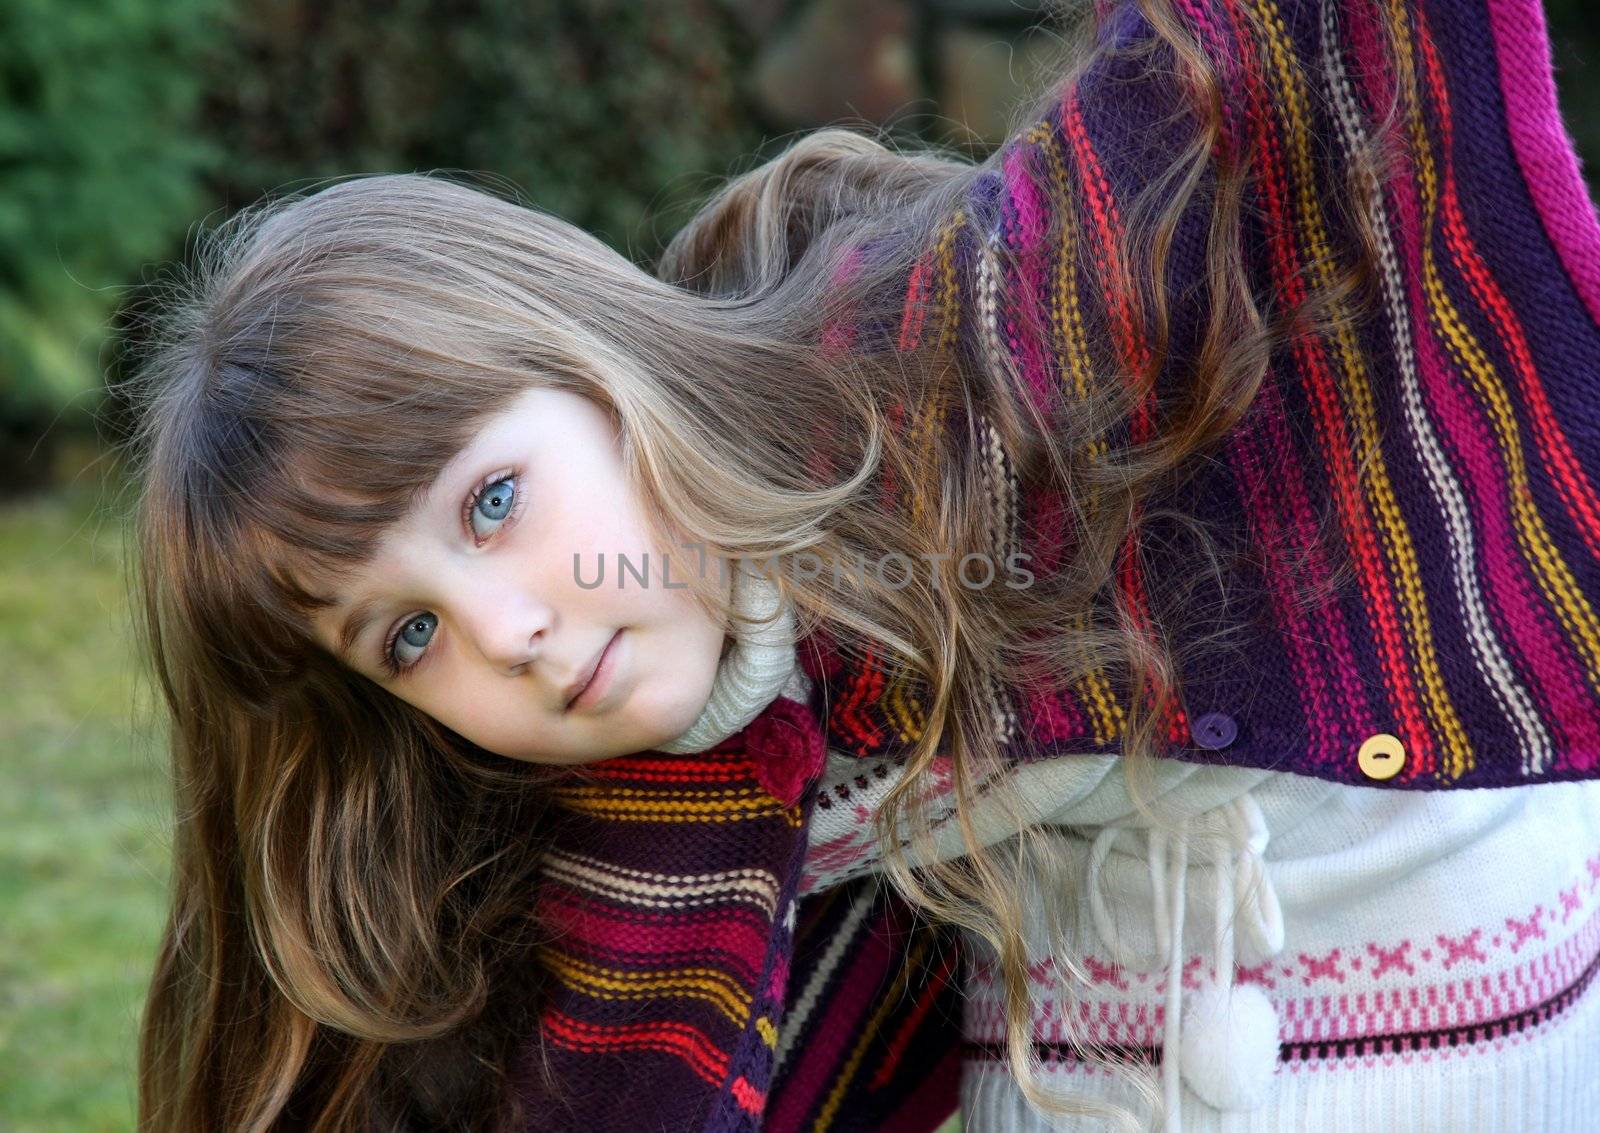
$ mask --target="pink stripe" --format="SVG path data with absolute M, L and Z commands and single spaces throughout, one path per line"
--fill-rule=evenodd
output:
M 1592 319 L 1600 324 L 1600 223 L 1584 183 L 1575 149 L 1560 117 L 1545 17 L 1540 0 L 1488 0 L 1488 8 L 1513 151 L 1544 228 Z
M 1005 180 L 1016 215 L 1016 224 L 1010 227 L 1015 236 L 1019 280 L 1011 299 L 1021 326 L 1020 334 L 1016 333 L 1011 319 L 1007 319 L 1007 337 L 1018 347 L 1023 375 L 1035 406 L 1043 411 L 1049 403 L 1051 382 L 1044 354 L 1044 344 L 1051 334 L 1051 324 L 1044 314 L 1041 297 L 1045 292 L 1044 278 L 1047 257 L 1042 254 L 1041 241 L 1046 228 L 1046 204 L 1029 174 L 1022 144 L 1014 141 L 1003 162 Z
M 1552 702 L 1571 704 L 1575 695 L 1588 699 L 1568 644 L 1551 620 L 1551 613 L 1534 593 L 1526 569 L 1514 569 L 1523 559 L 1512 528 L 1508 478 L 1500 453 L 1467 388 L 1468 382 L 1453 372 L 1434 331 L 1422 285 L 1420 237 L 1422 229 L 1409 152 L 1399 153 L 1388 195 L 1395 214 L 1393 233 L 1411 308 L 1419 372 L 1438 425 L 1456 455 L 1457 469 L 1473 509 L 1473 526 L 1480 540 L 1475 563 L 1486 575 L 1485 598 L 1498 615 L 1495 633 L 1528 660 L 1522 671 L 1537 675 L 1540 684 L 1532 689 L 1541 716 L 1554 731 L 1553 744 L 1558 753 L 1593 749 L 1593 742 L 1578 739 L 1567 726 L 1576 724 L 1581 732 L 1592 733 L 1597 725 L 1591 713 L 1551 712 Z M 1353 40 L 1360 62 L 1356 72 L 1364 78 L 1382 69 L 1368 38 Z
M 1280 1019 L 1283 1038 L 1293 1042 L 1322 1041 L 1484 1023 L 1545 1004 L 1574 986 L 1600 955 L 1600 916 L 1592 909 L 1588 919 L 1574 934 L 1539 955 L 1512 966 L 1459 979 L 1425 975 L 1397 986 L 1368 988 L 1360 991 L 1295 995 L 1283 988 L 1266 991 Z M 1102 1041 L 1139 1044 L 1158 1043 L 1157 1019 L 1143 1012 L 1130 1020 L 1128 1000 L 1096 999 L 1093 992 L 1064 1005 L 1054 994 L 1056 983 L 1040 979 L 1043 992 L 1031 1015 L 1034 1038 L 1060 1042 L 1070 1034 L 1091 1034 Z M 995 979 L 974 981 L 964 1017 L 964 1039 L 974 1042 L 1004 1042 L 1005 1010 Z
M 553 901 L 547 907 L 549 920 L 584 943 L 597 946 L 611 957 L 623 952 L 644 957 L 683 951 L 702 952 L 705 961 L 724 956 L 738 962 L 740 979 L 747 983 L 762 970 L 768 939 L 768 926 L 752 912 L 746 916 L 731 915 L 726 911 L 692 917 L 659 913 L 640 923 L 636 916 L 615 917 L 583 904 Z M 563 950 L 571 953 L 570 938 L 563 937 Z
M 867 860 L 872 854 L 870 830 L 854 830 L 844 835 L 808 846 L 800 886 L 801 894 L 808 894 L 816 890 L 820 879 L 841 873 L 860 861 Z
M 857 329 L 851 315 L 843 315 L 829 321 L 822 329 L 820 339 L 820 351 L 824 357 L 833 358 L 850 351 L 855 341 Z M 858 245 L 850 249 L 837 266 L 832 276 L 832 285 L 836 288 L 847 283 L 856 276 L 864 258 L 863 248 Z
M 1019 517 L 1023 529 L 1033 533 L 1023 563 L 1031 571 L 1048 576 L 1058 571 L 1068 538 L 1066 506 L 1061 493 L 1033 483 L 1019 488 Z M 1039 743 L 1051 743 L 1058 739 L 1076 741 L 1092 732 L 1085 696 L 1076 691 L 1030 685 L 1023 691 L 1027 701 L 1024 710 L 1029 735 Z
M 779 955 L 770 974 L 767 992 L 768 997 L 781 1004 L 785 993 L 790 967 L 790 958 L 786 955 Z
M 864 258 L 864 250 L 862 246 L 858 245 L 851 248 L 835 269 L 833 280 L 836 284 L 847 282 L 854 278 Z

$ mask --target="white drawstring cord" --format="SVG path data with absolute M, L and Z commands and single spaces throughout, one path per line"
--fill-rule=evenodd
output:
M 1179 1055 L 1181 1048 L 1183 927 L 1185 922 L 1185 898 L 1188 855 L 1188 819 L 1180 819 L 1177 825 L 1172 876 L 1167 898 L 1171 903 L 1171 926 L 1164 1026 L 1162 1072 L 1167 1133 L 1182 1133 L 1181 1104 L 1181 1083 L 1179 1077 Z
M 1252 794 L 1244 793 L 1230 804 L 1228 813 L 1235 832 L 1234 840 L 1238 875 L 1231 889 L 1236 893 L 1242 893 L 1248 900 L 1235 902 L 1235 911 L 1247 914 L 1244 924 L 1250 929 L 1256 952 L 1263 958 L 1276 955 L 1284 947 L 1284 927 L 1280 901 L 1266 869 L 1264 855 L 1269 839 L 1269 833 L 1259 804 Z
M 1181 1098 L 1183 1082 L 1219 1109 L 1248 1108 L 1266 1095 L 1276 1063 L 1278 1029 L 1275 1011 L 1259 987 L 1234 988 L 1235 917 L 1241 916 L 1258 954 L 1267 958 L 1280 952 L 1285 941 L 1281 907 L 1263 859 L 1269 835 L 1259 804 L 1248 792 L 1211 811 L 1178 820 L 1173 831 L 1151 827 L 1146 830 L 1146 862 L 1152 885 L 1152 909 L 1156 947 L 1154 957 L 1130 955 L 1116 931 L 1098 881 L 1120 824 L 1105 825 L 1090 845 L 1087 885 L 1091 917 L 1114 962 L 1126 968 L 1147 969 L 1153 959 L 1165 956 L 1168 968 L 1164 1017 L 1162 1071 L 1167 1133 L 1182 1132 Z M 1191 1007 L 1202 1030 L 1185 1048 L 1182 1031 L 1183 1001 L 1183 934 L 1190 832 L 1196 828 L 1218 839 L 1214 893 L 1216 977 Z

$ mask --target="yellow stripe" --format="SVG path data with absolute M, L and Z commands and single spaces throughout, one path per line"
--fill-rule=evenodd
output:
M 661 793 L 602 787 L 561 788 L 554 793 L 560 805 L 582 813 L 606 815 L 613 818 L 646 821 L 744 821 L 782 813 L 784 808 L 762 789 L 745 789 L 720 793 L 721 797 L 709 799 L 686 798 L 678 799 L 662 798 Z
M 1076 274 L 1077 235 L 1065 159 L 1054 139 L 1054 130 L 1048 122 L 1036 124 L 1027 139 L 1039 145 L 1046 159 L 1053 191 L 1051 210 L 1060 224 L 1060 246 L 1052 316 L 1063 345 L 1063 378 L 1070 381 L 1076 401 L 1088 398 L 1092 367 L 1080 303 Z M 1126 714 L 1103 667 L 1097 667 L 1072 683 L 1079 702 L 1089 715 L 1096 745 L 1107 745 L 1127 727 Z M 1104 456 L 1109 446 L 1102 433 L 1089 442 L 1088 455 L 1094 458 Z M 1079 611 L 1072 619 L 1080 631 L 1087 632 L 1088 613 Z M 1091 492 L 1087 506 L 1092 515 L 1095 497 Z
M 942 391 L 935 387 L 923 412 L 917 415 L 908 434 L 908 446 L 917 452 L 921 479 L 911 497 L 913 522 L 923 525 L 929 522 L 926 500 L 934 497 L 938 487 L 937 441 L 942 432 L 937 428 L 943 415 L 945 404 Z M 959 210 L 955 217 L 941 228 L 935 247 L 938 263 L 942 269 L 950 262 L 955 232 L 961 216 Z M 945 338 L 941 332 L 940 350 Z M 942 308 L 942 299 L 934 304 Z M 925 284 L 932 290 L 934 283 Z
M 1499 448 L 1505 456 L 1509 475 L 1509 492 L 1518 540 L 1542 593 L 1550 603 L 1568 636 L 1583 656 L 1590 686 L 1600 692 L 1600 625 L 1534 503 L 1522 444 L 1513 408 L 1484 351 L 1472 336 L 1446 293 L 1429 237 L 1437 221 L 1439 198 L 1437 174 L 1418 108 L 1413 106 L 1409 121 L 1424 198 L 1424 282 L 1434 320 L 1457 364 L 1472 376 L 1476 389 L 1489 407 Z M 1410 30 L 1399 10 L 1391 6 L 1390 16 L 1402 43 L 1401 63 L 1413 80 Z
M 1060 223 L 1060 243 L 1052 318 L 1062 342 L 1065 359 L 1064 376 L 1069 377 L 1077 400 L 1087 398 L 1091 374 L 1087 338 L 1084 328 L 1076 278 L 1076 233 L 1064 159 L 1054 140 L 1054 131 L 1048 123 L 1039 123 L 1027 135 L 1026 140 L 1039 146 L 1046 160 L 1054 193 L 1049 206 Z
M 742 1027 L 749 1018 L 752 999 L 728 973 L 710 967 L 687 967 L 664 972 L 626 972 L 587 962 L 555 949 L 541 948 L 538 953 L 543 964 L 566 985 L 593 998 L 611 1001 L 655 999 L 671 996 L 701 1000 L 709 1003 L 736 1025 Z
M 886 673 L 886 687 L 880 698 L 879 707 L 896 728 L 902 742 L 916 742 L 921 736 L 925 726 L 926 714 L 920 699 L 913 693 L 913 677 L 907 673 L 890 676 Z
M 954 247 L 957 234 L 966 226 L 966 216 L 963 209 L 957 209 L 941 246 L 941 270 L 942 292 L 940 307 L 941 311 L 941 331 L 937 349 L 942 353 L 949 353 L 956 346 L 959 329 L 959 285 L 955 269 Z
M 909 492 L 912 523 L 925 527 L 936 521 L 929 513 L 927 501 L 937 498 L 939 490 L 939 467 L 937 443 L 942 431 L 939 427 L 946 409 L 946 400 L 942 391 L 935 386 L 927 403 L 915 417 L 907 434 L 906 448 L 917 453 L 917 477 Z M 953 252 L 956 235 L 965 221 L 965 210 L 958 209 L 941 229 L 935 245 L 939 270 L 939 298 L 935 305 L 939 313 L 940 329 L 936 350 L 941 353 L 947 352 L 955 342 L 957 317 L 956 306 L 959 294 L 955 278 Z M 917 742 L 926 727 L 926 707 L 915 693 L 915 682 L 908 676 L 888 679 L 876 706 L 896 729 L 902 742 Z
M 918 941 L 897 972 L 893 987 L 880 997 L 879 1005 L 872 1015 L 835 1080 L 834 1084 L 812 1127 L 814 1133 L 824 1133 L 832 1123 L 850 1083 L 856 1074 L 869 1042 L 878 1034 L 889 1011 L 897 1005 L 905 992 L 911 971 L 923 961 L 928 945 L 925 937 Z
M 1377 414 L 1364 361 L 1345 311 L 1338 309 L 1333 334 L 1337 356 L 1346 381 L 1337 384 L 1358 441 L 1351 457 L 1381 533 L 1375 542 L 1388 563 L 1400 595 L 1405 637 L 1422 679 L 1424 707 L 1444 745 L 1445 775 L 1456 779 L 1471 769 L 1473 756 L 1468 738 L 1442 676 L 1413 540 L 1397 502 L 1380 446 Z M 1331 251 L 1317 198 L 1318 185 L 1309 148 L 1312 135 L 1307 99 L 1280 14 L 1269 2 L 1254 4 L 1267 37 L 1267 45 L 1279 82 L 1279 105 L 1292 158 L 1298 211 L 1311 265 L 1324 285 L 1332 281 Z M 1347 532 L 1356 533 L 1363 527 L 1358 500 L 1338 495 L 1339 509 Z M 1345 445 L 1341 438 L 1322 437 L 1324 452 L 1336 452 Z

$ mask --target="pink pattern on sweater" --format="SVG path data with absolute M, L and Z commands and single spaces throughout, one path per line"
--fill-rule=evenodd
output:
M 1542 3 L 1537 0 L 1487 0 L 1512 148 L 1542 223 L 1592 318 L 1600 324 L 1600 224 L 1579 168 L 1576 152 L 1561 120 L 1550 56 L 1550 45 Z
M 1336 1042 L 1453 1027 L 1486 1026 L 1559 998 L 1600 964 L 1600 900 L 1591 903 L 1586 920 L 1569 937 L 1535 954 L 1528 943 L 1549 935 L 1530 931 L 1495 948 L 1482 943 L 1486 930 L 1480 926 L 1459 935 L 1437 934 L 1449 945 L 1431 961 L 1408 960 L 1414 942 L 1408 939 L 1392 946 L 1372 941 L 1358 947 L 1381 960 L 1363 978 L 1368 981 L 1382 979 L 1391 986 L 1350 990 L 1339 986 L 1351 977 L 1339 962 L 1345 951 L 1338 947 L 1318 958 L 1301 954 L 1309 995 L 1276 989 L 1271 960 L 1251 969 L 1235 965 L 1235 981 L 1266 987 L 1282 1022 L 1280 1040 L 1286 1043 Z M 1114 979 L 1120 967 L 1088 956 L 1084 966 L 1100 974 L 1089 991 L 1074 990 L 1075 1025 L 1069 1028 L 1053 990 L 1061 977 L 1048 957 L 1029 968 L 1032 983 L 1042 992 L 1035 1015 L 1035 1039 L 1048 1043 L 1066 1043 L 1069 1033 L 1088 1041 L 1120 1046 L 1159 1046 L 1165 1011 L 1158 999 L 1145 1003 L 1101 989 L 1125 989 Z M 1003 1033 L 1004 1011 L 997 994 L 998 977 L 991 967 L 975 963 L 969 983 L 975 994 L 967 1003 L 964 1028 L 969 1042 L 996 1042 Z M 1470 959 L 1490 967 L 1499 956 L 1512 962 L 1496 971 L 1451 975 L 1451 968 Z M 1546 905 L 1539 903 L 1527 916 L 1506 918 L 1527 927 L 1542 924 Z M 1198 954 L 1185 963 L 1185 986 L 1202 959 Z M 1600 854 L 1585 862 L 1585 868 L 1600 867 Z M 1405 1059 L 1404 1053 L 1371 1056 Z

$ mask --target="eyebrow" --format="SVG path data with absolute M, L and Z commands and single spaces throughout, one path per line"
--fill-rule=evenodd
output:
M 363 599 L 354 605 L 343 621 L 337 638 L 337 649 L 340 655 L 353 663 L 351 652 L 356 641 L 376 618 L 378 604 L 370 599 Z

